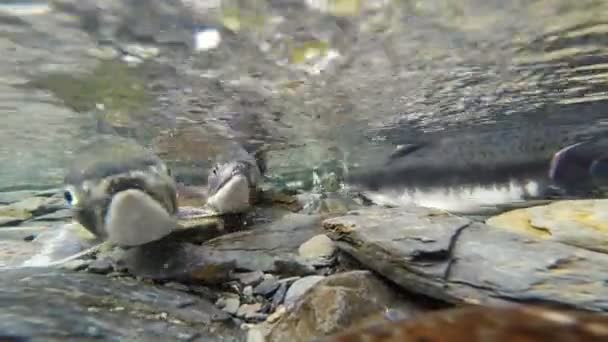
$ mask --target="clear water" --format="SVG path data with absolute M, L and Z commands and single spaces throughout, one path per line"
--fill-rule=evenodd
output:
M 603 20 L 608 13 L 607 1 L 490 1 L 474 0 L 388 1 L 327 0 L 289 1 L 182 1 L 187 10 L 175 10 L 174 1 L 161 2 L 60 0 L 50 7 L 46 2 L 0 1 L 0 189 L 49 187 L 61 182 L 65 168 L 79 148 L 97 134 L 113 134 L 130 137 L 152 148 L 177 169 L 180 177 L 194 180 L 224 141 L 235 140 L 248 145 L 270 144 L 269 169 L 272 174 L 305 174 L 314 167 L 335 167 L 373 159 L 398 144 L 424 134 L 472 129 L 494 129 L 513 126 L 524 127 L 530 122 L 592 126 L 608 125 L 607 103 L 608 59 L 608 25 Z M 202 30 L 218 30 L 222 39 L 215 49 L 195 51 L 194 35 Z M 127 62 L 150 55 L 145 63 L 130 68 Z M 110 57 L 128 50 L 131 56 L 112 61 Z

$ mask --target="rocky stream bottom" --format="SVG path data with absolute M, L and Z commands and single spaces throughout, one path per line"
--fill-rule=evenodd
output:
M 48 262 L 72 255 L 93 245 L 96 241 L 73 222 L 57 190 L 0 193 L 0 261 L 2 269 L 0 280 L 0 341 L 175 341 L 306 341 L 375 322 L 413 317 L 432 310 L 468 304 L 501 305 L 511 303 L 530 303 L 596 312 L 608 312 L 608 289 L 605 276 L 608 265 L 608 200 L 564 201 L 508 212 L 483 221 L 418 207 L 394 208 L 366 206 L 339 194 L 286 196 L 272 193 L 261 206 L 245 216 L 182 221 L 182 229 L 158 241 L 131 249 L 108 247 L 60 265 L 48 266 Z

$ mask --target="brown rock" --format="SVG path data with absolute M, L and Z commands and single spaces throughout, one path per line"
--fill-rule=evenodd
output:
M 328 277 L 317 284 L 314 288 L 309 291 L 284 315 L 280 318 L 267 337 L 267 342 L 292 341 L 309 341 L 314 337 L 335 333 L 353 325 L 357 325 L 366 320 L 371 315 L 382 313 L 387 307 L 398 307 L 411 313 L 418 312 L 418 308 L 406 305 L 390 288 L 369 271 L 352 271 Z
M 517 307 L 484 307 L 478 306 L 444 310 L 420 315 L 416 318 L 376 324 L 370 326 L 315 340 L 319 342 L 387 342 L 419 341 L 434 342 L 477 342 L 488 341 L 497 342 L 526 341 L 545 341 L 580 342 L 608 341 L 608 316 L 583 312 L 554 310 L 538 307 L 521 306 Z

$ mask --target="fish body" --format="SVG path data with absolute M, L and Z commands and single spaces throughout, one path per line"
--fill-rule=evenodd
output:
M 575 158 L 559 157 L 559 153 L 568 146 L 594 146 L 598 144 L 597 140 L 585 136 L 570 134 L 557 135 L 548 130 L 540 129 L 527 131 L 515 130 L 490 131 L 446 136 L 406 145 L 391 153 L 384 164 L 370 166 L 347 177 L 346 182 L 349 187 L 359 192 L 377 204 L 392 206 L 415 205 L 441 209 L 452 212 L 467 214 L 481 214 L 499 211 L 506 206 L 561 196 L 587 194 L 590 189 L 587 184 L 592 175 L 588 168 L 572 176 L 571 165 Z M 580 180 L 568 187 L 560 179 L 564 174 Z M 598 148 L 594 148 L 587 158 L 599 157 Z M 596 173 L 601 174 L 605 164 L 597 164 Z

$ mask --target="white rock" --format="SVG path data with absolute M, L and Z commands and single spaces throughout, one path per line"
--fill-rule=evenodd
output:
M 310 276 L 302 278 L 293 283 L 293 284 L 288 290 L 286 294 L 284 302 L 286 306 L 290 306 L 307 291 L 313 287 L 317 283 L 325 278 L 324 276 L 314 275 L 315 276 Z

